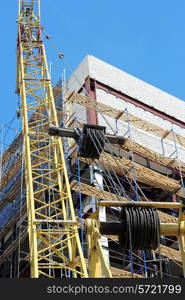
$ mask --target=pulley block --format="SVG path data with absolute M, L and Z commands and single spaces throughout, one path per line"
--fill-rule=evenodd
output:
M 106 127 L 98 125 L 84 124 L 83 129 L 79 128 L 78 127 L 74 129 L 66 128 L 62 128 L 50 127 L 48 131 L 49 134 L 53 136 L 58 136 L 62 137 L 73 138 L 76 142 L 78 144 L 79 148 L 78 154 L 83 157 L 88 158 L 94 159 L 98 159 L 104 149 L 105 143 L 115 144 L 119 145 L 123 145 L 125 143 L 125 139 L 124 137 L 108 134 L 105 133 L 106 129 Z
M 83 134 L 82 132 L 81 138 L 78 143 L 79 145 L 79 155 L 86 158 L 97 159 L 99 158 L 104 148 L 105 142 L 105 133 L 106 127 L 97 125 L 93 125 L 85 124 L 83 128 Z

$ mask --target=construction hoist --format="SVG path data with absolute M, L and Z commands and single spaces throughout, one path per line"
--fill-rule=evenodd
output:
M 40 22 L 40 0 L 26 1 L 18 0 L 18 12 L 17 67 L 17 85 L 16 90 L 20 97 L 20 111 L 22 118 L 23 156 L 25 160 L 25 180 L 27 204 L 29 249 L 29 255 L 31 274 L 31 278 L 46 277 L 52 278 L 59 277 L 112 277 L 111 271 L 104 257 L 100 240 L 101 234 L 110 235 L 118 235 L 120 244 L 123 249 L 129 248 L 129 234 L 131 233 L 132 250 L 143 249 L 155 249 L 158 245 L 158 237 L 161 233 L 180 236 L 180 243 L 184 266 L 185 255 L 184 248 L 184 241 L 185 223 L 180 202 L 176 204 L 165 203 L 165 206 L 178 208 L 180 212 L 178 224 L 160 224 L 156 209 L 164 206 L 162 203 L 146 203 L 99 201 L 98 206 L 123 206 L 119 222 L 99 222 L 98 218 L 90 218 L 81 222 L 76 218 L 70 188 L 61 136 L 72 137 L 79 143 L 80 155 L 92 159 L 100 159 L 90 136 L 95 133 L 99 139 L 100 147 L 99 151 L 102 152 L 105 144 L 105 128 L 85 125 L 83 132 L 59 129 L 55 104 L 51 82 L 42 35 L 42 28 Z M 89 263 L 85 260 L 79 235 L 80 226 L 87 233 L 88 251 L 87 256 Z M 123 143 L 124 139 L 107 135 L 106 139 L 111 143 L 118 144 Z

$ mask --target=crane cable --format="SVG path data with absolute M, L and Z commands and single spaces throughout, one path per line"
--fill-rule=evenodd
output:
M 62 58 L 67 68 L 69 68 L 69 69 L 72 74 L 72 75 L 79 85 L 79 87 L 83 87 L 83 91 L 85 91 L 85 94 L 90 97 L 90 96 L 87 90 L 86 89 L 75 74 L 74 73 L 70 65 L 66 60 L 64 56 L 64 54 Z M 60 53 L 56 44 L 52 38 L 51 40 L 51 36 L 47 34 L 44 28 L 42 28 L 42 29 L 45 34 L 45 35 L 52 45 L 52 47 L 58 55 Z M 106 117 L 100 112 L 99 112 L 100 114 L 103 118 L 109 127 L 113 132 L 116 136 L 117 134 L 115 130 L 114 130 L 110 124 L 110 122 L 108 122 Z M 145 199 L 147 202 L 148 200 L 143 192 L 137 184 L 138 188 Z M 113 157 L 114 159 L 114 156 Z

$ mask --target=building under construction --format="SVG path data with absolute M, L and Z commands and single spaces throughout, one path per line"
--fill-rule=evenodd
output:
M 8 147 L 4 151 L 1 158 L 0 213 L 0 277 L 47 277 L 56 278 L 83 277 L 110 277 L 137 278 L 144 277 L 183 278 L 185 273 L 185 218 L 184 213 L 185 189 L 184 184 L 185 162 L 185 126 L 184 117 L 185 103 L 171 95 L 136 78 L 92 56 L 86 56 L 68 80 L 61 79 L 55 86 L 51 86 L 51 80 L 48 70 L 43 40 L 43 34 L 39 19 L 40 7 L 39 1 L 19 1 L 17 56 L 17 93 L 20 97 L 20 114 L 22 118 L 22 130 Z

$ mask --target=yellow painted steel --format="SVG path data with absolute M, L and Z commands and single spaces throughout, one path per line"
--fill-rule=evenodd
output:
M 98 220 L 92 219 L 90 219 L 90 218 L 86 220 L 86 225 L 87 237 L 89 249 L 89 277 L 92 278 L 100 278 L 104 277 L 108 278 L 112 278 L 112 274 L 109 266 L 108 266 L 103 253 L 102 247 L 100 241 L 101 235 L 99 229 L 99 224 Z
M 46 59 L 46 55 L 41 33 L 40 18 L 40 1 L 25 1 L 19 0 L 18 32 L 17 51 L 17 92 L 20 96 L 22 121 L 22 128 L 24 145 L 25 169 L 25 178 L 27 198 L 28 228 L 29 240 L 31 275 L 32 278 L 45 277 L 88 277 L 86 266 L 79 237 L 78 230 L 68 178 L 62 142 L 60 138 L 56 137 L 52 137 L 47 134 L 48 126 L 53 126 L 57 127 L 58 123 L 53 94 L 51 82 Z M 80 266 L 76 264 L 77 257 L 80 257 Z
M 180 202 L 142 202 L 140 201 L 136 202 L 108 201 L 99 201 L 98 204 L 100 206 L 111 207 L 115 206 L 120 207 L 124 207 L 130 205 L 134 207 L 142 206 L 144 207 L 165 208 L 169 208 L 173 209 L 175 208 L 179 210 L 179 216 L 177 220 L 177 223 L 160 223 L 160 235 L 169 236 L 175 236 L 178 238 L 180 251 L 181 255 L 183 272 L 185 278 L 185 215 L 183 211 L 184 209 L 184 204 Z

